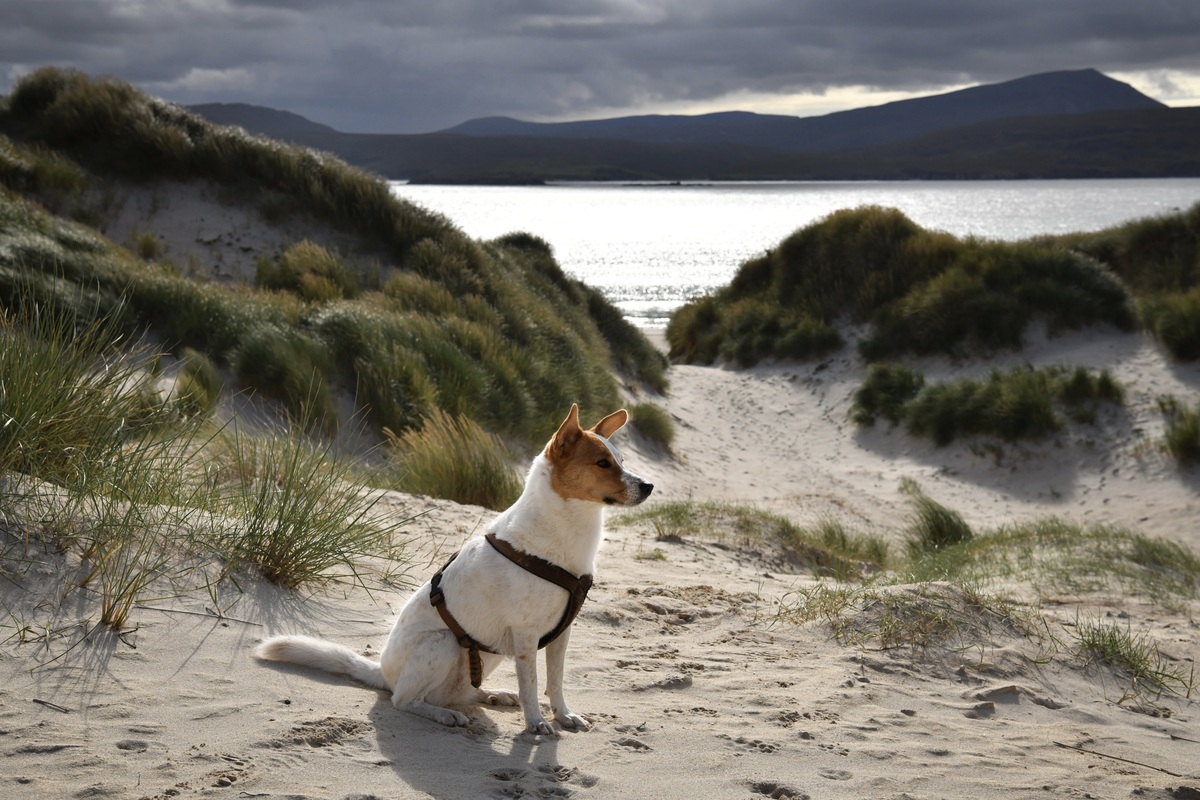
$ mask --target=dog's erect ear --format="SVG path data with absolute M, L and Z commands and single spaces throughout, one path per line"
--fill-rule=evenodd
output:
M 582 438 L 583 432 L 579 422 L 579 413 L 577 404 L 573 404 L 568 415 L 547 447 L 548 455 L 564 458 L 570 455 L 578 441 Z
M 628 419 L 628 413 L 625 409 L 621 409 L 605 417 L 596 424 L 591 430 L 606 439 L 610 438 L 615 432 L 625 425 Z

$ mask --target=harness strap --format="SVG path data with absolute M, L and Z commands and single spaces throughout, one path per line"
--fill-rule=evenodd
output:
M 538 648 L 542 649 L 561 635 L 573 622 L 581 608 L 593 583 L 591 574 L 576 576 L 560 566 L 534 555 L 518 550 L 505 540 L 500 539 L 492 532 L 485 537 L 494 549 L 525 570 L 566 590 L 568 594 L 567 606 L 556 627 L 539 639 Z
M 592 575 L 588 574 L 577 576 L 545 559 L 521 551 L 490 533 L 485 538 L 495 550 L 530 573 L 559 586 L 568 592 L 567 605 L 559 621 L 553 629 L 539 640 L 538 649 L 542 649 L 561 635 L 574 621 L 593 583 Z M 481 644 L 467 633 L 457 621 L 446 606 L 445 596 L 440 586 L 442 576 L 458 555 L 457 551 L 430 580 L 430 603 L 437 611 L 443 622 L 455 637 L 459 645 L 468 651 L 469 670 L 472 685 L 477 688 L 482 684 L 482 661 L 479 652 L 497 653 Z
M 430 602 L 437 611 L 443 622 L 455 637 L 459 645 L 468 651 L 469 670 L 471 682 L 475 688 L 479 688 L 482 682 L 482 660 L 478 652 L 496 653 L 497 652 L 479 643 L 466 632 L 449 611 L 445 603 L 445 596 L 440 586 L 441 579 L 444 572 L 453 562 L 457 556 L 457 551 L 450 558 L 444 566 L 432 578 L 430 584 Z

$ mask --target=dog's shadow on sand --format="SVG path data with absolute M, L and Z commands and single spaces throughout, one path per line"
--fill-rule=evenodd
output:
M 379 750 L 403 783 L 412 788 L 436 797 L 506 797 L 564 795 L 569 793 L 562 784 L 586 785 L 591 781 L 558 763 L 559 737 L 523 733 L 524 720 L 519 708 L 495 707 L 463 708 L 471 720 L 466 728 L 450 728 L 396 709 L 386 695 L 380 694 L 380 700 L 367 712 L 375 730 Z M 560 736 L 586 735 L 564 730 Z

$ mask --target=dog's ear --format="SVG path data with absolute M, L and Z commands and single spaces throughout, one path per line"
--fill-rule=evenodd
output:
M 628 419 L 628 413 L 625 409 L 621 409 L 605 417 L 590 430 L 607 439 L 611 437 L 615 432 L 625 425 Z
M 549 455 L 562 458 L 568 457 L 582 437 L 583 432 L 579 422 L 578 404 L 573 404 L 568 415 L 546 448 Z

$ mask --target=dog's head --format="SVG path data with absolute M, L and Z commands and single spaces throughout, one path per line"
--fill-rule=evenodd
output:
M 573 404 L 570 413 L 546 447 L 545 454 L 552 466 L 551 485 L 554 491 L 565 499 L 575 499 L 614 505 L 632 506 L 643 502 L 651 493 L 653 486 L 625 468 L 621 455 L 608 439 L 628 421 L 628 412 L 622 409 L 606 416 L 589 430 L 582 429 L 579 422 L 578 406 Z

